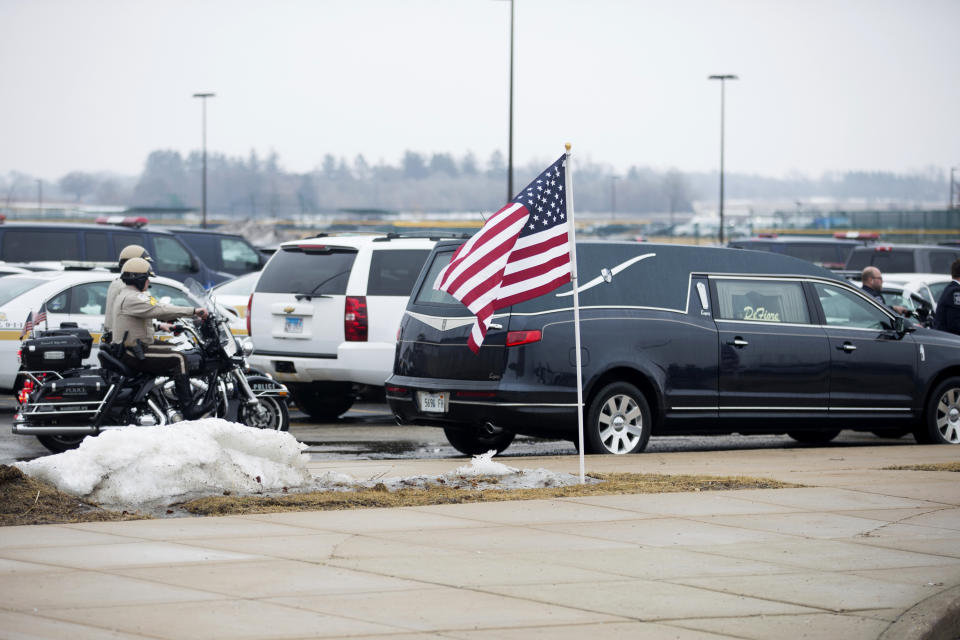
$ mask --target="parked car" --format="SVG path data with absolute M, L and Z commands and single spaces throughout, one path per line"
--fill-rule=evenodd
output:
M 259 271 L 266 262 L 268 258 L 246 240 L 242 235 L 223 232 L 211 229 L 172 227 L 167 227 L 167 229 L 186 244 L 208 267 L 217 272 L 232 277 Z
M 960 247 L 914 244 L 879 244 L 854 248 L 844 268 L 849 271 L 859 271 L 868 266 L 874 266 L 880 269 L 882 273 L 936 273 L 948 275 L 953 261 L 960 257 Z
M 852 239 L 841 239 L 824 237 L 771 236 L 730 241 L 727 247 L 771 252 L 803 259 L 828 269 L 844 269 L 850 253 L 856 246 L 863 246 L 863 242 Z
M 582 350 L 585 444 L 590 453 L 626 453 L 642 451 L 651 435 L 739 433 L 785 433 L 802 442 L 827 442 L 844 428 L 900 435 L 912 429 L 920 441 L 960 443 L 960 337 L 916 327 L 875 302 L 855 286 L 806 261 L 771 253 L 671 245 L 583 242 L 577 247 Z M 571 285 L 496 313 L 477 356 L 466 347 L 474 317 L 454 298 L 431 288 L 437 275 L 448 262 L 459 243 L 438 243 L 418 280 L 401 323 L 392 376 L 386 382 L 386 398 L 398 422 L 441 426 L 453 447 L 466 454 L 505 449 L 517 434 L 577 440 L 577 401 Z
M 217 303 L 222 305 L 235 314 L 242 321 L 235 326 L 231 320 L 231 329 L 235 335 L 247 335 L 246 319 L 249 300 L 260 274 L 259 270 L 236 277 L 217 285 L 211 290 L 211 294 Z
M 181 281 L 191 278 L 208 287 L 229 277 L 214 271 L 206 265 L 179 239 L 168 231 L 148 227 L 146 218 L 124 218 L 104 217 L 98 224 L 10 223 L 0 224 L 0 260 L 17 263 L 60 263 L 64 261 L 83 261 L 115 264 L 122 249 L 129 244 L 137 244 L 146 248 L 153 258 L 153 269 L 159 275 Z
M 96 347 L 102 334 L 103 318 L 107 289 L 118 274 L 100 269 L 79 271 L 46 271 L 0 277 L 0 390 L 13 390 L 19 368 L 17 353 L 24 324 L 31 311 L 35 318 L 42 309 L 46 309 L 46 320 L 40 324 L 40 328 L 59 328 L 62 322 L 71 322 L 91 333 Z M 169 278 L 157 277 L 150 280 L 150 294 L 158 299 L 168 297 L 172 304 L 187 306 L 201 306 L 202 302 L 193 299 L 183 284 Z M 95 347 L 85 364 L 96 364 L 97 350 Z
M 921 308 L 928 307 L 931 314 L 936 310 L 937 303 L 943 291 L 952 280 L 949 274 L 895 273 L 883 273 L 883 295 L 889 304 L 901 304 L 898 302 L 892 303 L 887 296 L 892 295 L 896 299 L 903 300 L 908 308 L 917 307 Z
M 248 328 L 256 349 L 249 360 L 251 366 L 270 373 L 287 385 L 297 407 L 315 419 L 332 419 L 350 409 L 356 396 L 355 384 L 382 387 L 392 370 L 397 332 L 411 289 L 437 238 L 366 234 L 362 235 L 323 236 L 283 243 L 266 264 L 249 299 Z

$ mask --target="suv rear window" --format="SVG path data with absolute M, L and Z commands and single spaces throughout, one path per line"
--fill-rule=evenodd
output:
M 430 250 L 376 250 L 372 252 L 367 295 L 402 296 L 409 296 L 426 259 L 430 255 Z
M 854 250 L 850 257 L 846 266 L 847 270 L 860 270 L 867 266 L 875 266 L 885 273 L 915 272 L 914 257 L 913 251 L 907 250 L 884 250 L 868 249 L 866 250 Z
M 298 293 L 312 295 L 341 295 L 345 293 L 351 269 L 357 254 L 356 249 L 339 247 L 309 248 L 290 246 L 276 252 L 261 274 L 255 292 L 266 293 Z

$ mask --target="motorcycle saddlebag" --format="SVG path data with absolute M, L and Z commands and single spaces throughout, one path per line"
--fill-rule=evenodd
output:
M 53 329 L 41 331 L 37 334 L 41 337 L 60 336 L 75 336 L 80 340 L 84 347 L 82 354 L 82 358 L 88 358 L 92 350 L 93 340 L 92 336 L 87 329 L 77 327 L 75 323 L 64 322 L 59 329 Z
M 60 402 L 65 403 L 94 402 L 99 403 L 103 398 L 109 386 L 105 382 L 103 378 L 97 375 L 80 376 L 45 382 L 39 389 L 39 393 L 33 401 L 35 403 L 49 402 L 54 403 Z
M 21 346 L 21 358 L 24 369 L 31 371 L 54 371 L 61 372 L 80 367 L 85 353 L 89 355 L 90 350 L 76 335 L 59 335 L 57 336 L 43 336 L 29 339 L 24 341 Z

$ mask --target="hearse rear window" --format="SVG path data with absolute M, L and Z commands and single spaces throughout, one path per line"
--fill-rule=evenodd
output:
M 717 298 L 717 317 L 721 319 L 775 323 L 794 323 L 805 324 L 809 323 L 809 316 L 801 282 L 760 280 L 716 279 L 715 283 Z
M 415 298 L 415 302 L 419 303 L 435 305 L 445 305 L 458 306 L 466 310 L 465 306 L 448 293 L 435 290 L 433 286 L 440 271 L 447 266 L 452 258 L 454 251 L 452 250 L 448 252 L 439 252 L 435 254 L 434 258 Z

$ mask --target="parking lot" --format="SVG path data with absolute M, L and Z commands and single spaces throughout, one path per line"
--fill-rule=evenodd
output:
M 308 445 L 307 453 L 315 460 L 456 458 L 463 456 L 449 445 L 441 429 L 433 427 L 396 426 L 387 406 L 381 403 L 358 403 L 337 422 L 317 423 L 298 411 L 292 409 L 290 432 L 300 441 Z M 729 436 L 664 436 L 651 438 L 645 454 L 684 451 L 716 451 L 742 449 L 780 449 L 803 446 L 785 435 Z M 12 397 L 5 396 L 0 399 L 0 464 L 32 459 L 51 454 L 34 437 L 13 435 L 9 429 L 17 402 Z M 572 442 L 519 436 L 500 457 L 505 458 L 518 458 L 536 456 L 577 455 Z M 887 446 L 899 444 L 914 444 L 913 436 L 906 436 L 898 440 L 879 438 L 868 433 L 844 431 L 832 442 L 820 446 L 834 448 L 842 455 L 842 448 L 850 446 Z

